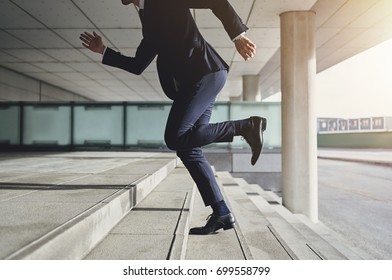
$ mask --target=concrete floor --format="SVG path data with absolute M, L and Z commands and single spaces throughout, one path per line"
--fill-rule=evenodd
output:
M 46 234 L 60 229 L 62 225 L 81 217 L 95 207 L 98 208 L 110 202 L 112 198 L 127 190 L 127 186 L 133 185 L 150 174 L 155 174 L 162 168 L 170 164 L 174 167 L 177 161 L 176 156 L 171 153 L 140 153 L 118 152 L 72 152 L 70 153 L 4 153 L 0 154 L 0 259 L 7 257 L 21 248 L 26 248 L 38 240 Z M 128 197 L 128 205 L 134 202 Z M 151 181 L 159 176 L 157 174 Z M 116 212 L 112 211 L 109 215 Z
M 3 258 L 10 254 L 15 247 L 21 247 L 56 227 L 115 193 L 132 182 L 138 182 L 148 174 L 151 174 L 176 157 L 172 153 L 149 153 L 107 152 L 92 153 L 88 152 L 48 153 L 14 154 L 8 153 L 0 154 L 0 208 L 2 215 L 0 220 L 1 252 Z M 392 191 L 392 168 L 388 167 L 331 160 L 319 160 L 320 210 L 320 220 L 344 238 L 349 246 L 353 246 L 367 252 L 373 259 L 392 259 L 391 235 Z M 296 253 L 299 257 L 304 250 L 298 247 L 298 239 L 293 240 L 294 228 L 300 225 L 292 216 L 286 221 L 280 217 L 284 208 L 280 205 L 269 205 L 271 192 L 254 196 L 257 185 L 244 192 L 234 188 L 232 184 L 248 188 L 248 184 L 241 178 L 233 180 L 227 171 L 229 183 L 222 182 L 232 204 L 237 207 L 236 213 L 239 220 L 243 212 L 242 232 L 249 242 L 260 241 L 260 232 L 273 226 L 267 231 L 269 238 L 274 230 L 281 229 L 278 234 L 286 240 L 292 240 L 287 245 L 300 250 Z M 194 204 L 198 205 L 193 212 L 195 225 L 203 223 L 208 211 L 199 203 Z M 254 255 L 260 254 L 260 259 L 275 257 L 281 259 L 274 249 L 269 252 L 258 249 Z M 260 226 L 261 231 L 255 231 L 253 215 L 256 211 L 260 216 L 257 221 L 264 221 Z M 195 249 L 187 252 L 188 259 L 200 258 Z M 220 233 L 218 240 L 225 236 L 232 239 L 234 232 Z M 193 248 L 191 244 L 199 244 L 197 237 L 189 240 L 189 248 Z M 233 258 L 240 259 L 241 250 L 235 250 L 239 255 L 231 254 Z M 223 258 L 215 255 L 208 258 Z M 224 257 L 228 248 L 222 251 Z M 308 259 L 307 252 L 302 258 Z M 172 182 L 171 187 L 179 185 Z M 314 243 L 315 246 L 326 245 Z M 261 207 L 258 211 L 254 206 Z M 181 177 L 180 182 L 186 182 Z M 260 248 L 266 248 L 264 243 Z M 256 204 L 251 204 L 250 199 Z
M 358 247 L 367 252 L 375 259 L 392 259 L 392 168 L 390 167 L 358 163 L 328 160 L 319 160 L 319 218 L 322 222 L 345 238 L 349 242 L 354 246 Z

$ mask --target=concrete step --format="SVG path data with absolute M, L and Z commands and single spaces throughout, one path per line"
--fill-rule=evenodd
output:
M 270 208 L 269 212 L 265 214 L 267 218 L 276 231 L 277 236 L 283 239 L 285 243 L 289 246 L 299 259 L 312 259 L 313 256 L 316 259 L 348 259 L 343 255 L 337 249 L 319 235 L 313 231 L 302 222 L 288 210 L 280 204 L 274 196 L 269 193 L 268 200 L 267 202 L 264 197 L 255 195 L 251 196 L 251 201 L 261 209 Z M 313 253 L 309 256 L 309 250 Z M 256 188 L 252 189 L 257 192 Z
M 111 259 L 116 260 L 166 260 L 177 260 L 185 258 L 185 254 L 189 231 L 190 215 L 192 211 L 196 188 L 194 182 L 185 168 L 181 167 L 177 167 L 140 203 L 125 216 L 110 232 L 85 258 L 91 260 Z
M 266 207 L 270 208 L 272 212 L 274 211 L 287 221 L 288 223 L 304 236 L 308 247 L 312 249 L 321 259 L 337 260 L 342 259 L 364 259 L 366 253 L 357 251 L 355 248 L 350 248 L 343 239 L 339 239 L 333 231 L 325 226 L 322 222 L 314 223 L 305 216 L 303 215 L 291 213 L 288 209 L 281 205 L 281 198 L 276 195 L 269 192 L 265 195 L 266 192 L 256 185 L 256 186 L 249 185 L 243 189 L 248 193 L 255 193 L 259 192 L 264 199 L 260 199 L 257 195 L 250 198 L 258 208 L 265 210 Z M 268 205 L 265 200 L 265 199 L 268 199 Z
M 251 259 L 248 254 L 242 246 L 242 242 L 240 240 L 237 226 L 234 228 L 226 231 L 220 230 L 215 234 L 205 235 L 190 235 L 189 234 L 185 259 L 190 260 L 238 260 Z M 195 197 L 194 207 L 191 216 L 191 221 L 190 228 L 203 226 L 206 224 L 208 216 L 212 213 L 211 207 L 206 207 L 203 202 L 198 190 Z
M 306 216 L 299 214 L 294 215 L 304 224 L 334 247 L 345 256 L 348 260 L 371 260 L 374 258 L 366 252 L 362 250 L 357 247 L 350 246 L 346 241 L 337 234 L 322 223 L 321 222 L 315 223 L 311 222 Z
M 258 185 L 246 185 L 241 179 L 232 179 L 240 183 L 236 186 L 233 184 L 223 187 L 229 198 L 230 203 L 238 221 L 239 226 L 252 253 L 256 259 L 273 259 L 277 256 L 266 254 L 266 245 L 270 245 L 277 241 L 291 259 L 311 260 L 324 259 L 347 259 L 348 257 L 338 250 L 289 211 L 281 205 L 280 198 L 272 192 L 262 190 Z M 267 242 L 267 244 L 257 244 L 257 241 L 266 240 L 266 231 L 273 235 L 272 241 Z M 227 173 L 218 173 L 218 177 L 222 176 L 226 182 L 230 181 Z M 262 238 L 251 238 L 252 231 L 255 236 L 265 236 Z M 276 252 L 276 244 L 271 248 L 275 248 L 274 252 Z
M 2 237 L 0 258 L 5 259 L 80 259 L 95 247 L 126 214 L 141 201 L 177 166 L 178 161 L 174 154 L 152 154 L 123 153 L 123 158 L 118 158 L 119 154 L 113 154 L 113 158 L 101 154 L 90 160 L 85 155 L 81 156 L 77 153 L 69 153 L 63 156 L 60 154 L 47 156 L 45 160 L 35 157 L 27 160 L 38 163 L 35 169 L 30 165 L 18 164 L 17 158 L 4 162 L 0 184 L 0 210 L 2 214 L 0 221 L 0 233 Z
M 268 260 L 284 260 L 291 259 L 290 255 L 275 237 L 271 230 L 269 221 L 262 216 L 260 212 L 250 200 L 246 194 L 238 187 L 224 187 L 224 190 L 228 198 L 228 203 L 235 216 L 237 223 L 237 231 L 240 232 L 242 247 L 246 249 L 245 252 L 249 252 L 247 259 Z
M 269 227 L 269 223 L 251 201 L 248 196 L 244 191 L 243 188 L 249 186 L 246 181 L 241 178 L 233 178 L 229 172 L 217 172 L 217 176 L 218 180 L 221 184 L 229 205 L 236 218 L 236 231 L 242 247 L 247 259 L 274 259 L 279 260 L 292 259 L 285 249 L 274 236 Z
M 226 192 L 233 210 L 237 218 L 239 226 L 245 237 L 246 242 L 250 248 L 254 248 L 254 259 L 298 259 L 315 260 L 320 259 L 303 241 L 303 236 L 298 232 L 272 209 L 266 199 L 254 192 L 249 195 L 242 187 L 225 187 Z M 269 241 L 257 245 L 257 241 L 264 241 L 267 240 Z M 254 203 L 253 197 L 258 197 L 257 203 Z M 255 237 L 254 240 L 250 237 L 252 232 Z M 271 251 L 272 253 L 266 254 L 265 250 Z

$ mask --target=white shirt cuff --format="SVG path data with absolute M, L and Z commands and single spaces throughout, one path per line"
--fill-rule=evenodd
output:
M 107 48 L 107 46 L 105 46 L 105 48 L 102 54 L 102 62 L 103 60 L 103 56 L 104 58 Z
M 239 39 L 240 39 L 241 36 L 245 34 L 245 32 L 243 32 L 231 40 L 234 42 L 237 41 Z
M 139 7 L 140 9 L 144 9 L 144 4 L 145 0 L 139 0 Z

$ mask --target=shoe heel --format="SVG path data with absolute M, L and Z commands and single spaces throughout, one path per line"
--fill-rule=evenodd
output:
M 267 126 L 267 119 L 265 118 L 261 118 L 262 120 L 262 131 L 265 131 Z
M 223 228 L 223 230 L 228 230 L 234 228 L 234 224 L 228 224 L 230 225 L 225 225 Z

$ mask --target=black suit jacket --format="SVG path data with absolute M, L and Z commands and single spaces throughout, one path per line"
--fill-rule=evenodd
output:
M 141 74 L 157 55 L 157 68 L 160 81 L 165 94 L 173 100 L 177 90 L 176 83 L 186 83 L 198 81 L 205 74 L 229 68 L 225 62 L 212 47 L 208 44 L 199 31 L 189 9 L 195 8 L 200 9 L 210 9 L 220 19 L 231 40 L 248 29 L 241 20 L 227 0 L 145 0 L 145 6 L 141 17 L 143 38 L 136 52 L 135 57 L 127 57 L 109 48 L 105 52 L 102 63 L 123 69 L 135 74 Z

